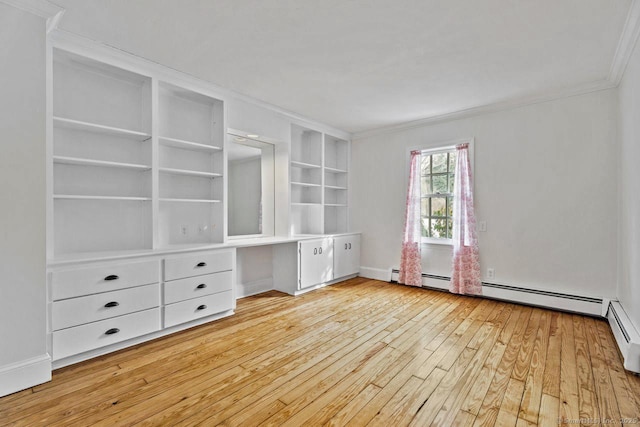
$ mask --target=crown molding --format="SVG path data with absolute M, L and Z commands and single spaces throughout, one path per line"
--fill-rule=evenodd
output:
M 365 131 L 353 133 L 352 140 L 358 140 L 423 126 L 482 115 L 551 101 L 590 93 L 614 88 L 617 86 L 607 79 L 586 83 L 567 89 L 550 92 L 540 93 L 533 95 L 512 100 L 477 106 L 448 113 L 424 118 Z
M 608 80 L 612 82 L 616 86 L 620 84 L 629 60 L 633 52 L 636 43 L 640 34 L 640 0 L 631 0 L 632 2 L 628 12 L 626 20 L 614 57 L 609 73 Z
M 65 11 L 66 10 L 45 0 L 0 0 L 0 2 L 40 17 L 46 19 L 46 29 L 47 33 L 56 28 Z

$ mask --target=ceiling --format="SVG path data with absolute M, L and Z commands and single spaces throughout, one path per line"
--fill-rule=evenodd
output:
M 507 102 L 544 93 L 565 91 L 607 78 L 632 0 L 241 0 L 52 0 L 67 10 L 58 28 L 96 40 L 340 129 L 356 133 L 486 105 Z

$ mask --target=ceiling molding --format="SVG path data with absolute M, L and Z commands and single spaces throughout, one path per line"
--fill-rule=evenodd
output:
M 640 34 L 640 0 L 630 0 L 632 1 L 622 33 L 617 47 L 609 74 L 608 80 L 616 86 L 620 84 L 628 62 L 633 52 L 636 43 Z
M 126 69 L 141 74 L 152 74 L 161 79 L 171 80 L 188 89 L 205 93 L 210 96 L 224 100 L 230 98 L 272 111 L 285 117 L 295 123 L 342 139 L 351 139 L 351 134 L 345 131 L 303 116 L 293 112 L 249 96 L 181 71 L 139 56 L 96 40 L 91 39 L 60 29 L 55 29 L 49 35 L 55 46 L 103 62 L 108 62 L 120 68 Z
M 0 0 L 1 2 L 14 7 L 46 19 L 52 18 L 59 14 L 64 12 L 65 10 L 44 0 Z
M 363 139 L 419 127 L 427 126 L 439 123 L 456 120 L 517 108 L 590 93 L 614 88 L 617 86 L 607 79 L 584 84 L 568 89 L 534 95 L 513 100 L 478 106 L 452 112 L 388 126 L 361 132 L 352 133 L 352 140 L 356 140 Z

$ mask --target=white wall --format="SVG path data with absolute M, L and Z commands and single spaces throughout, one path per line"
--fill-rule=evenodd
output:
M 640 158 L 640 44 L 637 44 L 625 72 L 623 80 L 619 88 L 619 107 L 621 155 L 620 186 L 620 251 L 618 297 L 625 311 L 633 322 L 636 329 L 640 331 L 640 168 L 639 164 Z
M 475 199 L 477 220 L 487 222 L 487 232 L 479 234 L 483 276 L 489 266 L 495 268 L 496 283 L 589 296 L 615 297 L 616 291 L 617 209 L 617 187 L 616 94 L 614 89 L 477 116 L 403 130 L 354 141 L 352 151 L 352 228 L 363 232 L 362 267 L 389 269 L 399 265 L 407 179 L 408 148 L 475 136 Z M 450 276 L 451 246 L 425 245 L 423 249 L 423 268 L 426 273 Z
M 0 180 L 0 295 L 0 395 L 10 387 L 3 375 L 12 375 L 7 366 L 46 356 L 46 351 L 45 206 L 45 20 L 14 8 L 0 3 L 0 38 L 2 45 L 0 52 Z M 10 379 L 20 381 L 19 377 Z

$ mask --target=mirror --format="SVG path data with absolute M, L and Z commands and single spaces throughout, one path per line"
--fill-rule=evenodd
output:
M 228 179 L 228 237 L 251 237 L 270 236 L 274 235 L 274 145 L 257 139 L 250 138 L 241 132 L 228 133 L 227 155 L 228 167 L 227 173 Z

